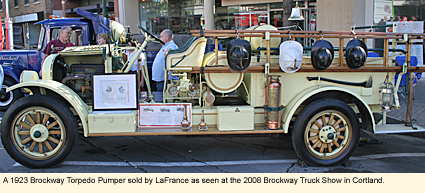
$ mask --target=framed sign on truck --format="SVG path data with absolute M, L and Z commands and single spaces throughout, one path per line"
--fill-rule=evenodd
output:
M 137 109 L 137 88 L 136 74 L 132 73 L 126 74 L 93 74 L 93 110 L 118 110 L 133 109 Z
M 184 112 L 186 112 L 187 119 L 192 127 L 191 114 L 192 116 L 192 110 L 191 103 L 175 103 L 171 104 L 165 103 L 140 103 L 139 106 L 139 128 L 150 128 L 154 127 L 159 128 L 176 127 L 180 127 L 181 123 L 184 118 Z M 184 110 L 186 107 L 186 111 Z

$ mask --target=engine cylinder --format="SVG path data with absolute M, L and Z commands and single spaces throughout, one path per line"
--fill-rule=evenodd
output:
M 281 128 L 281 111 L 283 107 L 282 105 L 281 107 L 281 84 L 279 80 L 280 76 L 274 75 L 272 75 L 270 80 L 267 85 L 267 90 L 266 103 L 264 107 L 265 111 L 265 129 L 272 130 L 282 129 Z

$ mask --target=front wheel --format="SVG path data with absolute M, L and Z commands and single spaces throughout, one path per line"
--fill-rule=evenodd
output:
M 360 125 L 356 114 L 347 104 L 339 100 L 333 99 L 323 99 L 309 104 L 300 113 L 294 123 L 292 134 L 292 142 L 295 150 L 298 156 L 309 165 L 322 166 L 334 166 L 342 163 L 350 157 L 357 147 L 360 137 Z
M 1 126 L 1 138 L 4 147 L 11 157 L 20 164 L 30 168 L 43 168 L 52 167 L 61 163 L 69 156 L 76 143 L 78 135 L 78 127 L 76 119 L 68 107 L 54 97 L 42 95 L 35 95 L 23 98 L 15 102 L 11 106 L 6 112 L 3 118 Z

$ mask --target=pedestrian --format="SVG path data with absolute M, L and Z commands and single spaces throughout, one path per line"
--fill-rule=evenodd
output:
M 156 90 L 159 91 L 163 91 L 164 87 L 165 64 L 165 57 L 169 50 L 173 49 L 177 49 L 179 47 L 174 43 L 173 38 L 173 34 L 171 30 L 167 29 L 166 29 L 161 32 L 160 37 L 159 39 L 163 41 L 165 43 L 161 48 L 157 54 L 153 62 L 152 69 L 152 79 L 156 84 Z
M 99 33 L 97 36 L 97 41 L 98 45 L 108 44 L 106 43 L 108 43 L 107 39 L 108 41 L 108 35 L 105 33 Z
M 407 21 L 407 17 L 405 16 L 404 15 L 400 21 L 402 22 L 406 22 Z
M 384 47 L 384 40 L 382 39 L 375 39 L 374 45 L 375 43 L 375 48 L 378 49 L 376 52 L 378 54 L 382 57 L 383 55 L 383 51 L 382 51 Z M 375 25 L 381 26 L 382 27 L 379 27 L 375 28 L 375 32 L 385 32 L 386 28 L 382 26 L 386 25 L 386 21 L 384 21 L 384 18 L 380 18 L 382 19 Z

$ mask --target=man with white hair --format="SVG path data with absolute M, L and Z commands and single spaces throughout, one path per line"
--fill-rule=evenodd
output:
M 47 44 L 45 49 L 44 52 L 46 55 L 47 56 L 53 53 L 58 53 L 68 47 L 76 46 L 74 44 L 70 42 L 70 38 L 72 33 L 72 28 L 68 26 L 63 26 L 60 30 L 60 34 L 59 39 L 52 40 Z
M 45 55 L 43 59 L 42 64 L 43 64 L 45 59 L 51 54 L 55 54 L 58 53 L 63 50 L 67 47 L 71 47 L 75 46 L 74 44 L 70 42 L 70 38 L 72 33 L 72 28 L 68 26 L 62 26 L 60 30 L 60 34 L 59 39 L 55 39 L 50 41 L 46 46 L 43 52 Z M 39 76 L 42 77 L 42 67 L 44 66 L 41 66 L 41 68 L 39 72 Z
M 159 39 L 163 41 L 165 43 L 161 48 L 157 54 L 154 60 L 152 67 L 152 80 L 156 82 L 156 85 L 157 91 L 163 91 L 164 87 L 164 81 L 165 69 L 164 71 L 165 65 L 165 57 L 169 50 L 173 49 L 177 49 L 179 47 L 174 43 L 173 38 L 173 34 L 171 30 L 167 29 L 166 29 L 161 32 L 160 37 Z

